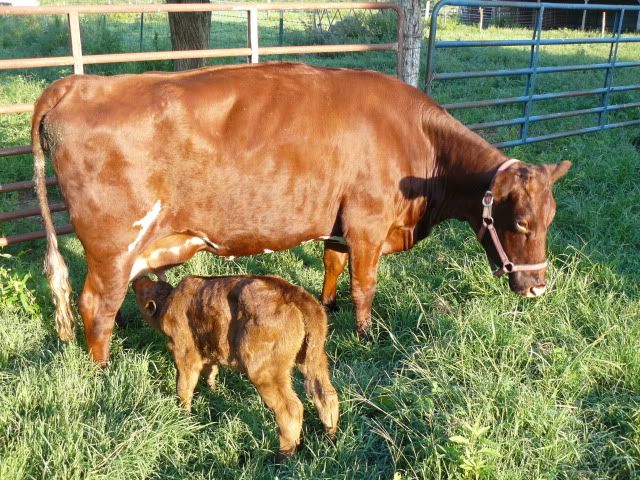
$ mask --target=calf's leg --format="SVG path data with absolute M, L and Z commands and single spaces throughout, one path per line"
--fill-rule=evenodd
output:
M 216 388 L 216 380 L 218 373 L 219 369 L 218 365 L 214 364 L 210 364 L 205 367 L 204 375 L 205 375 L 207 379 L 207 383 L 209 387 L 214 392 Z
M 303 413 L 303 408 L 302 404 L 292 388 L 290 375 L 290 371 L 279 371 L 274 374 L 263 371 L 251 375 L 251 379 L 266 404 L 274 413 L 279 432 L 279 461 L 282 457 L 292 455 L 295 451 L 300 442 L 300 435 L 302 427 Z
M 336 305 L 336 295 L 337 283 L 339 276 L 345 268 L 348 258 L 348 253 L 335 250 L 325 242 L 323 261 L 324 265 L 324 279 L 321 297 L 321 301 L 324 306 L 329 309 L 335 309 Z
M 338 396 L 330 380 L 328 364 L 328 360 L 325 352 L 323 351 L 313 356 L 307 350 L 307 357 L 306 361 L 298 366 L 304 378 L 304 386 L 308 396 L 313 401 L 326 432 L 333 440 L 336 436 L 339 411 Z
M 181 349 L 174 344 L 173 351 L 176 365 L 177 373 L 176 383 L 177 387 L 177 394 L 180 400 L 180 406 L 190 413 L 192 403 L 193 393 L 197 385 L 200 374 L 203 368 L 203 363 L 200 357 L 194 350 L 188 349 Z

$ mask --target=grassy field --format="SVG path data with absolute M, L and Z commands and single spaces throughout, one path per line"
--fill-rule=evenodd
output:
M 142 323 L 130 294 L 123 309 L 131 324 L 114 332 L 111 367 L 102 371 L 87 359 L 81 326 L 76 344 L 60 344 L 53 331 L 51 299 L 41 270 L 44 242 L 35 242 L 0 251 L 0 479 L 98 479 L 227 479 L 308 478 L 345 479 L 482 478 L 511 479 L 631 479 L 640 477 L 640 225 L 640 154 L 631 143 L 638 129 L 623 129 L 511 149 L 509 155 L 535 163 L 571 159 L 575 166 L 555 188 L 559 211 L 549 237 L 550 283 L 547 295 L 533 301 L 510 294 L 505 279 L 492 279 L 483 251 L 466 225 L 452 222 L 437 227 L 432 235 L 409 252 L 382 259 L 374 311 L 373 338 L 368 343 L 357 340 L 346 275 L 339 284 L 339 311 L 332 314 L 328 349 L 342 409 L 339 437 L 334 446 L 323 437 L 320 423 L 310 403 L 305 400 L 304 447 L 293 460 L 276 471 L 271 461 L 277 444 L 274 420 L 249 382 L 234 372 L 222 371 L 215 395 L 200 385 L 192 414 L 181 412 L 175 399 L 175 370 L 163 337 Z M 173 283 L 186 274 L 276 273 L 318 295 L 322 279 L 321 245 L 316 243 L 278 253 L 228 261 L 202 254 L 168 274 Z M 523 91 L 520 79 L 499 79 L 482 84 L 469 81 L 438 85 L 433 94 L 442 102 L 495 97 Z M 32 101 L 46 83 L 64 71 L 50 70 L 0 73 L 0 103 Z M 442 62 L 447 71 L 517 65 L 528 53 L 516 48 L 447 53 Z M 57 53 L 66 40 L 50 41 L 51 31 L 38 24 L 0 36 L 3 58 L 33 54 L 40 44 Z M 393 73 L 393 55 L 311 56 L 312 63 L 378 69 Z M 74 237 L 62 237 L 60 247 L 70 267 L 75 293 L 80 291 L 85 270 L 82 248 Z M 27 115 L 0 116 L 0 145 L 28 143 Z M 442 34 L 448 38 L 527 37 L 527 30 L 479 30 L 449 21 Z M 602 73 L 549 77 L 538 85 L 541 92 L 602 83 Z M 606 49 L 573 47 L 549 51 L 548 62 L 580 63 L 606 55 Z M 32 158 L 0 159 L 0 184 L 31 177 Z M 464 121 L 504 118 L 518 112 L 494 108 L 465 114 Z M 24 194 L 2 194 L 0 210 L 9 210 L 33 201 Z M 0 226 L 3 234 L 37 227 L 36 219 Z M 540 109 L 577 109 L 572 101 L 557 102 Z M 620 50 L 625 59 L 640 59 L 640 50 Z M 302 23 L 296 28 L 301 39 L 309 33 Z M 554 124 L 539 127 L 543 133 L 558 128 Z M 575 35 L 561 30 L 544 35 Z M 117 40 L 105 40 L 107 52 Z M 295 388 L 304 399 L 299 377 Z M 486 135 L 513 135 L 509 130 Z

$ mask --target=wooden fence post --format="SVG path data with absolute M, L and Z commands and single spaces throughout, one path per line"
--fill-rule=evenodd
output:
M 247 32 L 248 38 L 248 47 L 251 48 L 251 55 L 247 58 L 250 63 L 259 63 L 258 46 L 258 12 L 256 8 L 250 8 L 247 10 L 248 18 L 248 28 Z
M 74 58 L 74 74 L 83 74 L 83 66 L 82 55 L 81 38 L 79 20 L 79 14 L 75 11 L 73 11 L 68 14 L 68 20 L 73 60 Z
M 422 17 L 419 0 L 401 0 L 401 7 L 404 13 L 404 43 L 403 47 L 401 79 L 412 86 L 417 87 L 418 85 L 420 61 L 420 54 L 423 28 Z

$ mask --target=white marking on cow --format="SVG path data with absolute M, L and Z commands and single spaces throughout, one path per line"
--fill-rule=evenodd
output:
M 317 239 L 323 241 L 333 241 L 339 243 L 346 244 L 344 237 L 338 236 L 321 236 Z
M 228 261 L 232 261 L 235 260 L 236 257 L 232 255 L 233 256 L 229 256 L 223 258 Z
M 130 252 L 134 250 L 145 235 L 151 226 L 155 221 L 159 215 L 161 208 L 161 202 L 162 201 L 158 200 L 151 209 L 144 217 L 137 221 L 133 223 L 132 227 L 139 227 L 140 231 L 137 236 L 135 240 L 128 246 L 128 251 Z
M 137 257 L 132 268 L 130 276 L 130 281 L 140 275 L 157 268 L 161 268 L 167 264 L 171 264 L 175 261 L 180 262 L 184 261 L 184 252 L 192 247 L 200 247 L 208 244 L 203 238 L 197 237 L 191 237 L 182 243 L 174 245 L 170 247 L 158 248 L 152 251 L 148 255 Z
M 211 241 L 207 238 L 206 237 L 202 237 L 201 240 L 206 244 L 212 248 L 216 250 L 220 249 L 221 248 L 220 245 L 217 244 Z
M 265 249 L 264 248 L 263 253 L 273 253 L 274 251 L 270 249 Z
M 149 270 L 149 266 L 147 260 L 144 258 L 138 257 L 135 261 L 133 266 L 129 277 L 129 281 L 131 281 L 141 274 Z

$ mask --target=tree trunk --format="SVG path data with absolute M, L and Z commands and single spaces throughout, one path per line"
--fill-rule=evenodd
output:
M 172 47 L 173 51 L 182 50 L 194 50 L 209 49 L 211 22 L 211 12 L 175 12 L 168 14 Z M 204 66 L 204 59 L 180 59 L 174 60 L 174 68 L 176 71 L 202 67 Z M 167 3 L 209 3 L 209 0 L 167 0 Z
M 404 39 L 402 73 L 402 80 L 411 85 L 417 88 L 418 84 L 420 63 L 420 55 L 423 25 L 419 0 L 401 0 L 401 6 L 405 16 L 404 31 Z

